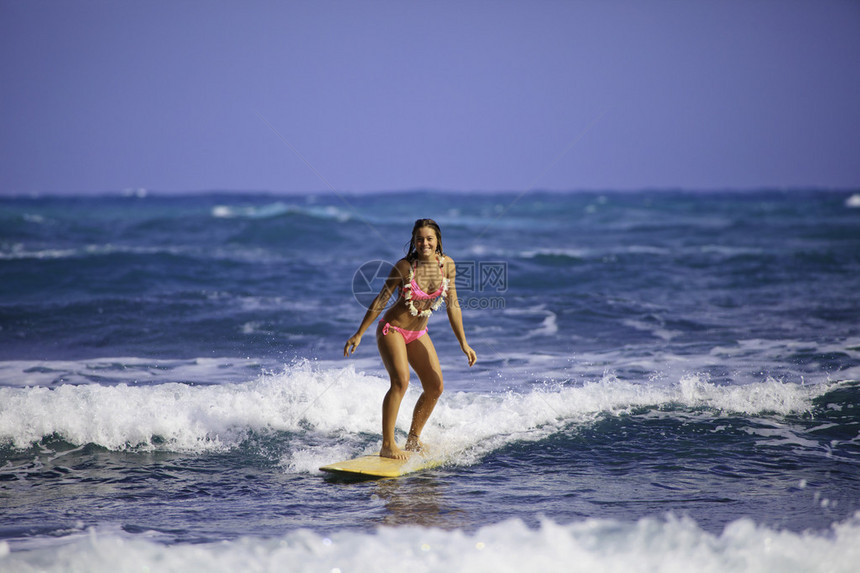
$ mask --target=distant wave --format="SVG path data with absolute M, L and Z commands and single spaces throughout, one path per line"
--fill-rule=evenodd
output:
M 216 218 L 269 219 L 289 215 L 303 215 L 315 218 L 344 222 L 353 218 L 349 213 L 334 206 L 302 206 L 280 202 L 270 203 L 270 204 L 255 206 L 241 206 L 219 205 L 212 207 L 211 215 Z
M 847 207 L 854 208 L 860 208 L 860 193 L 855 193 L 846 199 L 845 204 Z
M 526 332 L 525 338 L 530 338 L 538 336 L 554 336 L 558 333 L 557 314 L 554 312 L 546 309 L 544 305 L 540 305 L 530 308 L 513 308 L 504 310 L 504 314 L 511 316 L 542 316 L 543 320 L 538 327 Z
M 248 372 L 258 372 L 261 364 L 256 359 L 235 357 L 179 359 L 124 357 L 110 357 L 81 360 L 58 360 L 40 361 L 8 360 L 0 361 L 0 387 L 48 387 L 54 385 L 84 385 L 94 382 L 103 386 L 126 384 L 156 385 L 180 380 L 187 383 L 212 384 L 228 383 L 247 375 Z
M 555 258 L 575 260 L 581 260 L 589 258 L 592 254 L 590 250 L 572 248 L 566 249 L 544 248 L 532 249 L 523 251 L 519 253 L 520 257 L 528 259 L 541 258 Z
M 95 245 L 88 245 L 74 248 L 28 249 L 20 244 L 14 244 L 4 251 L 0 251 L 0 260 L 38 259 L 43 260 L 106 256 L 116 254 L 136 254 L 141 255 L 164 254 L 182 255 L 188 253 L 181 247 L 151 246 L 153 247 L 115 245 L 111 244 Z
M 253 261 L 282 260 L 282 254 L 275 251 L 261 248 L 222 246 L 207 248 L 193 245 L 155 246 L 137 246 L 106 244 L 94 244 L 71 248 L 30 249 L 19 243 L 11 245 L 0 246 L 0 260 L 40 260 L 87 259 L 117 255 L 156 256 L 163 255 L 208 260 Z
M 607 249 L 569 248 L 542 248 L 519 251 L 516 256 L 526 259 L 554 259 L 576 261 L 581 261 L 599 259 L 607 257 L 634 256 L 652 256 L 656 257 L 675 256 L 686 256 L 703 254 L 715 255 L 725 259 L 740 257 L 761 255 L 764 251 L 757 248 L 720 245 L 705 245 L 679 248 L 647 245 L 626 245 Z

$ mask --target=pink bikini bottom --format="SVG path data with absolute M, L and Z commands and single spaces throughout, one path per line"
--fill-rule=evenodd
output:
M 428 329 L 426 328 L 422 330 L 418 331 L 407 330 L 393 325 L 385 321 L 382 332 L 383 335 L 388 335 L 390 330 L 393 330 L 401 334 L 406 344 L 408 344 L 418 339 L 422 336 L 427 333 Z M 384 319 L 380 319 L 379 323 L 381 324 Z

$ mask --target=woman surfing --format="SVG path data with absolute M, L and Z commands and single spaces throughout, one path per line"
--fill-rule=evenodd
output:
M 396 263 L 381 290 L 368 309 L 356 333 L 348 339 L 344 348 L 344 357 L 349 356 L 358 348 L 363 335 L 383 310 L 395 290 L 399 289 L 398 299 L 377 324 L 376 331 L 377 346 L 384 365 L 390 377 L 390 387 L 383 400 L 382 419 L 382 445 L 379 456 L 400 459 L 408 458 L 409 452 L 421 450 L 420 434 L 443 390 L 443 379 L 438 357 L 428 332 L 427 324 L 429 316 L 445 302 L 449 321 L 471 368 L 476 360 L 476 354 L 466 341 L 455 283 L 456 270 L 454 261 L 443 252 L 440 227 L 431 219 L 420 219 L 415 222 L 406 255 Z M 417 374 L 423 390 L 416 404 L 404 451 L 395 444 L 395 425 L 401 402 L 408 386 L 410 365 Z

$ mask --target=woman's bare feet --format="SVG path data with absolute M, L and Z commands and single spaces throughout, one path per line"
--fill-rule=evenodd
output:
M 406 450 L 412 452 L 420 452 L 424 450 L 424 445 L 419 439 L 418 435 L 410 433 L 407 439 L 405 447 Z
M 387 446 L 383 445 L 380 451 L 379 455 L 383 457 L 395 459 L 406 459 L 409 457 L 410 453 L 401 449 L 395 445 Z

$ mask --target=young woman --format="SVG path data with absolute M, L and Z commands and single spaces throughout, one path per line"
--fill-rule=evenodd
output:
M 428 317 L 447 299 L 446 306 L 449 321 L 471 368 L 477 356 L 467 342 L 462 323 L 462 316 L 456 296 L 454 261 L 443 253 L 440 227 L 432 219 L 420 219 L 415 222 L 406 257 L 398 261 L 365 315 L 356 333 L 347 340 L 343 356 L 349 356 L 357 349 L 365 332 L 381 312 L 396 289 L 400 290 L 397 301 L 385 314 L 376 327 L 377 346 L 384 365 L 390 377 L 390 387 L 383 400 L 382 423 L 382 445 L 380 456 L 401 459 L 408 457 L 410 451 L 419 451 L 422 445 L 418 438 L 443 389 L 443 381 L 438 357 L 427 330 Z M 409 383 L 409 366 L 416 372 L 424 390 L 416 403 L 404 452 L 395 444 L 395 425 L 400 405 Z

